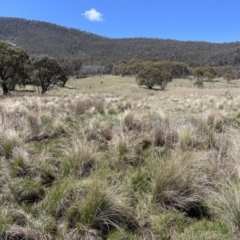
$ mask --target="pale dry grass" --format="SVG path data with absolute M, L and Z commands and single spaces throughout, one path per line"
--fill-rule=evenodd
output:
M 1 144 L 0 203 L 9 211 L 2 211 L 0 218 L 1 238 L 10 233 L 12 237 L 36 239 L 47 236 L 53 239 L 112 239 L 119 237 L 121 239 L 169 239 L 191 239 L 193 232 L 199 233 L 200 239 L 204 234 L 200 230 L 204 218 L 208 216 L 210 223 L 215 216 L 220 222 L 213 225 L 216 237 L 221 235 L 221 224 L 230 223 L 229 232 L 233 233 L 233 225 L 240 233 L 238 216 L 240 163 L 238 128 L 240 124 L 240 100 L 238 88 L 227 88 L 225 82 L 206 83 L 204 89 L 193 88 L 188 80 L 177 80 L 168 85 L 166 91 L 156 89 L 152 91 L 137 86 L 134 78 L 106 76 L 101 84 L 99 79 L 93 77 L 81 80 L 72 80 L 67 83 L 67 88 L 55 89 L 44 96 L 25 95 L 3 98 L 0 104 L 0 122 Z M 9 212 L 9 218 L 2 219 Z M 194 222 L 200 222 L 195 227 Z

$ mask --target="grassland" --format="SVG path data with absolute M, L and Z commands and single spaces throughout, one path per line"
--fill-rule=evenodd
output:
M 109 76 L 102 78 L 92 77 L 84 79 L 71 79 L 64 88 L 56 88 L 41 97 L 31 88 L 19 89 L 9 97 L 1 97 L 0 105 L 0 239 L 76 239 L 103 240 L 173 239 L 179 240 L 202 239 L 206 240 L 239 239 L 240 223 L 240 129 L 240 83 L 237 79 L 229 84 L 220 79 L 212 83 L 205 83 L 205 88 L 201 89 L 193 87 L 193 82 L 185 79 L 173 80 L 164 92 L 158 89 L 150 90 L 136 85 L 134 78 Z

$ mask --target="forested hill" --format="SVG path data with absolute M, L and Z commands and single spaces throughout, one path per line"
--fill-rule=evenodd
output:
M 45 22 L 13 18 L 0 17 L 0 40 L 8 40 L 19 46 L 23 47 L 30 55 L 37 55 L 42 54 L 57 57 L 81 57 L 87 63 L 116 63 L 122 60 L 129 60 L 134 57 L 144 60 L 155 58 L 161 60 L 182 61 L 192 66 L 196 66 L 200 64 L 217 65 L 232 65 L 240 63 L 240 42 L 226 43 L 220 44 L 204 42 L 184 41 L 180 41 L 165 39 L 139 38 L 133 38 L 113 39 L 104 37 L 83 31 L 75 29 L 64 27 L 54 24 Z

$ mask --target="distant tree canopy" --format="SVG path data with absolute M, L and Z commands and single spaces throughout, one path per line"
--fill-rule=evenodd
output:
M 168 62 L 152 61 L 148 61 L 143 63 L 142 64 L 142 68 L 138 72 L 137 76 L 136 81 L 139 86 L 143 86 L 144 84 L 147 88 L 151 89 L 156 85 L 160 86 L 162 90 L 166 88 L 167 83 L 172 81 L 175 78 L 179 78 L 185 76 L 187 76 L 189 73 L 187 66 L 185 64 L 176 62 Z
M 87 32 L 75 29 L 60 26 L 51 23 L 36 21 L 32 21 L 24 19 L 0 17 L 0 38 L 4 40 L 14 41 L 14 43 L 24 48 L 30 56 L 37 56 L 41 54 L 45 54 L 52 57 L 71 58 L 79 57 L 84 60 L 85 65 L 104 65 L 109 63 L 116 64 L 122 59 L 129 61 L 135 57 L 144 61 L 154 58 L 164 61 L 170 61 L 183 62 L 194 68 L 201 66 L 226 66 L 230 65 L 238 66 L 240 62 L 240 42 L 226 43 L 220 44 L 196 41 L 179 41 L 167 39 L 141 38 L 132 38 L 112 39 Z
M 230 83 L 230 81 L 235 79 L 235 77 L 234 73 L 230 72 L 226 73 L 223 75 L 223 77 L 228 83 Z
M 216 68 L 212 67 L 201 67 L 203 66 L 195 68 L 194 73 L 193 71 L 193 75 L 199 80 L 203 80 L 206 79 L 208 81 L 214 80 L 212 79 L 217 76 L 217 72 Z
M 41 92 L 43 95 L 47 91 L 54 87 L 57 84 L 61 82 L 66 82 L 67 78 L 67 74 L 61 66 L 59 62 L 55 59 L 47 57 L 41 57 L 43 58 L 38 58 L 33 60 L 32 64 L 33 68 L 32 80 L 34 85 L 38 86 L 41 88 Z
M 4 96 L 8 93 L 10 89 L 14 88 L 16 84 L 24 84 L 25 81 L 28 77 L 26 65 L 28 64 L 28 60 L 29 58 L 25 51 L 23 49 L 13 46 L 12 44 L 0 41 L 0 82 L 3 92 Z
M 79 58 L 68 59 L 64 58 L 57 58 L 57 61 L 60 65 L 66 77 L 61 79 L 61 83 L 62 87 L 64 87 L 67 81 L 69 76 L 78 76 L 80 73 L 82 66 L 82 60 Z

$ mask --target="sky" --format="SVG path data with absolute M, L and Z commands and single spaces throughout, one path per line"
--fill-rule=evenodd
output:
M 119 1 L 109 0 L 0 0 L 0 17 L 15 17 L 49 22 L 64 26 L 81 30 L 111 38 L 125 38 L 140 37 L 181 40 L 186 41 L 203 41 L 219 43 L 240 41 L 240 0 L 123 0 Z

